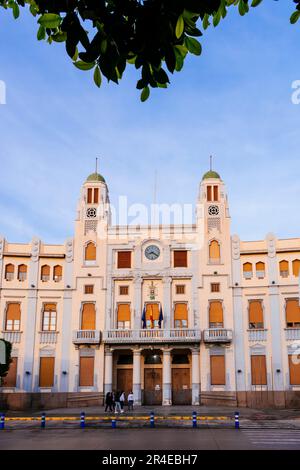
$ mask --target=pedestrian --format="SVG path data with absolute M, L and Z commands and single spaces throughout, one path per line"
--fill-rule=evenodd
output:
M 130 393 L 128 395 L 128 411 L 133 411 L 134 396 L 132 391 L 130 391 Z
M 112 399 L 112 408 L 115 409 L 115 391 L 112 391 L 111 395 Z
M 117 391 L 115 395 L 115 412 L 116 414 L 120 412 L 121 412 L 120 395 L 121 395 L 119 391 Z
M 111 412 L 113 411 L 112 404 L 112 394 L 111 392 L 107 392 L 105 402 L 106 407 L 105 408 L 105 412 L 109 409 L 110 413 Z
M 120 397 L 121 413 L 124 413 L 124 407 L 125 399 L 126 399 L 124 391 L 121 391 Z

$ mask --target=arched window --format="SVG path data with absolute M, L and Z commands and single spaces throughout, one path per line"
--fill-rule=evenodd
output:
M 21 281 L 25 281 L 27 277 L 27 266 L 23 264 L 22 264 L 18 266 L 18 280 Z
M 251 279 L 253 276 L 253 270 L 252 263 L 251 263 L 248 262 L 243 264 L 243 275 L 245 279 Z
M 279 264 L 280 276 L 284 278 L 288 277 L 289 275 L 289 262 L 285 260 L 281 260 Z
M 300 269 L 300 260 L 298 259 L 294 260 L 293 259 L 292 266 L 293 270 L 293 274 L 295 277 L 299 277 Z
M 256 265 L 256 277 L 260 279 L 263 279 L 265 276 L 265 263 L 261 262 L 257 262 Z
M 92 242 L 88 242 L 85 248 L 85 260 L 88 261 L 96 261 L 96 245 Z
M 50 266 L 46 265 L 43 265 L 41 268 L 41 278 L 42 282 L 46 282 L 50 280 Z
M 12 264 L 7 264 L 5 268 L 5 278 L 8 282 L 9 281 L 13 280 L 14 276 L 14 265 Z
M 58 265 L 56 265 L 55 267 L 54 265 L 53 272 L 53 280 L 56 282 L 60 282 L 62 279 L 62 266 Z
M 216 264 L 220 263 L 220 245 L 217 240 L 212 240 L 209 245 L 209 259 L 210 263 L 214 263 Z
M 220 301 L 211 301 L 209 305 L 209 328 L 223 328 L 223 309 L 222 302 Z

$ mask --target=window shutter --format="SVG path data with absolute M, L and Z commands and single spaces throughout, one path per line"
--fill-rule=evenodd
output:
M 178 250 L 174 251 L 174 267 L 187 267 L 187 251 L 185 250 Z
M 300 385 L 300 355 L 290 355 L 288 356 L 289 362 L 290 381 L 290 385 Z M 295 363 L 293 362 L 293 358 L 296 359 L 297 363 Z
M 21 308 L 19 303 L 9 303 L 7 307 L 7 314 L 6 316 L 7 320 L 11 320 L 15 321 L 16 320 L 20 321 L 21 315 Z
M 263 262 L 260 262 L 256 263 L 256 271 L 265 271 L 265 264 Z
M 62 266 L 58 265 L 56 266 L 54 266 L 54 277 L 62 277 Z
M 207 186 L 207 201 L 210 201 L 208 202 L 212 201 L 212 188 L 211 186 Z
M 44 311 L 50 312 L 48 311 L 54 311 L 55 313 L 56 309 L 56 304 L 52 303 L 54 304 L 48 303 L 50 304 L 44 304 Z
M 117 314 L 118 322 L 122 322 L 129 321 L 130 323 L 131 317 L 130 308 L 130 304 L 119 304 L 118 307 L 118 312 Z
M 214 201 L 218 201 L 219 197 L 218 196 L 218 186 L 214 186 L 213 188 L 214 196 Z
M 86 246 L 85 251 L 85 260 L 88 261 L 95 261 L 96 259 L 96 246 L 93 242 L 89 242 Z
M 288 261 L 284 260 L 279 263 L 280 268 L 280 272 L 284 272 L 282 271 L 288 272 L 289 270 L 289 265 Z
M 88 204 L 91 204 L 92 202 L 92 188 L 88 188 L 87 193 L 87 200 Z
M 21 273 L 27 273 L 27 266 L 23 264 L 21 264 L 20 266 L 19 264 L 18 272 Z
M 293 260 L 292 264 L 293 268 L 293 275 L 296 277 L 298 277 L 300 272 L 300 260 Z
M 44 265 L 43 267 L 42 265 L 41 271 L 41 275 L 44 276 L 50 276 L 50 266 L 46 265 Z
M 254 301 L 249 301 L 249 321 L 250 325 L 252 323 L 256 324 L 257 323 L 264 323 L 263 317 L 263 313 L 262 302 L 259 300 L 252 300 Z
M 118 253 L 118 257 L 117 264 L 118 268 L 131 268 L 131 251 L 119 251 Z
M 54 383 L 54 368 L 55 358 L 53 357 L 41 357 L 40 360 L 40 367 L 39 382 L 39 386 L 42 387 L 52 387 Z
M 14 265 L 10 264 L 9 264 L 7 265 L 6 266 L 6 270 L 5 268 L 6 273 L 13 274 L 14 272 Z
M 265 355 L 252 355 L 251 358 L 251 369 L 252 381 L 252 385 L 266 385 L 267 383 L 266 361 L 266 359 Z
M 158 320 L 159 320 L 159 304 L 157 303 L 148 303 L 146 306 L 146 320 L 150 320 L 151 312 L 153 316 L 153 321 Z
M 99 200 L 99 190 L 98 188 L 94 188 L 94 203 L 97 204 L 98 204 Z
M 252 269 L 252 264 L 250 263 L 244 263 L 243 266 L 243 272 L 252 272 L 253 268 Z
M 174 320 L 188 320 L 188 313 L 187 304 L 185 303 L 176 303 L 175 306 L 174 316 Z
M 225 380 L 225 357 L 224 355 L 220 355 L 216 356 L 212 355 L 210 356 L 211 370 L 211 385 L 225 385 L 226 381 Z
M 79 386 L 83 387 L 84 386 L 93 386 L 94 384 L 94 357 L 80 357 L 80 371 Z
M 300 323 L 300 310 L 299 303 L 298 299 L 287 299 L 286 302 L 286 322 L 289 323 Z
M 96 324 L 96 319 L 95 304 L 91 303 L 84 303 L 83 306 L 82 312 L 81 327 L 82 330 L 95 330 Z
M 215 323 L 219 323 L 223 324 L 223 310 L 222 303 L 219 301 L 211 301 L 209 307 L 209 323 L 211 324 Z
M 220 259 L 220 247 L 219 243 L 216 240 L 212 240 L 210 243 L 209 248 L 209 258 L 212 259 Z
M 6 387 L 16 387 L 17 371 L 17 360 L 19 360 L 15 357 L 13 357 L 9 367 L 9 370 L 6 376 L 2 379 L 3 381 L 3 386 Z

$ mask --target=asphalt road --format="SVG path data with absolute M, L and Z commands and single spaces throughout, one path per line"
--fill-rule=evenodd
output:
M 107 429 L 48 429 L 44 430 L 36 429 L 23 429 L 5 430 L 0 431 L 0 450 L 116 450 L 222 450 L 250 450 L 261 449 L 300 450 L 300 430 L 286 429 L 243 429 L 239 430 L 229 429 Z

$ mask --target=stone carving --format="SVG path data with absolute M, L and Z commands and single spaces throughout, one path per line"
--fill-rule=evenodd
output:
M 65 245 L 66 253 L 66 262 L 69 263 L 73 261 L 73 238 L 72 240 L 71 238 L 67 240 Z
M 269 233 L 266 238 L 267 242 L 268 251 L 268 255 L 270 258 L 274 258 L 276 255 L 276 239 L 274 234 L 270 233 Z
M 231 239 L 232 241 L 232 253 L 233 259 L 237 260 L 238 259 L 240 258 L 240 240 L 238 236 L 237 235 L 233 235 Z
M 32 241 L 31 255 L 31 259 L 33 262 L 37 262 L 39 258 L 40 246 L 40 240 L 37 238 L 33 238 Z

